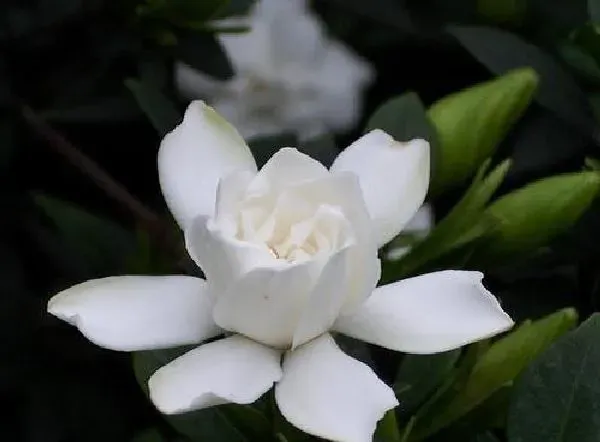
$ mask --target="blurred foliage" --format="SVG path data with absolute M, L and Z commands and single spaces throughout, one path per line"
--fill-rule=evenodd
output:
M 432 202 L 438 222 L 435 230 L 399 261 L 384 264 L 384 281 L 445 267 L 486 270 L 486 284 L 516 320 L 528 320 L 499 340 L 432 357 L 407 356 L 401 361 L 383 349 L 370 349 L 375 370 L 394 385 L 406 408 L 396 413 L 403 440 L 486 441 L 596 440 L 597 423 L 590 416 L 581 426 L 572 409 L 586 409 L 597 395 L 595 343 L 599 337 L 596 315 L 544 352 L 554 339 L 574 326 L 573 305 L 583 319 L 600 310 L 600 202 L 597 198 L 600 100 L 600 1 L 589 0 L 325 0 L 311 3 L 331 32 L 369 60 L 378 71 L 360 122 L 351 132 L 305 141 L 300 148 L 329 166 L 338 151 L 367 128 L 383 127 L 399 139 L 424 136 L 434 145 Z M 266 441 L 260 417 L 264 403 L 250 409 L 231 407 L 204 412 L 201 426 L 185 417 L 166 420 L 155 411 L 138 385 L 165 355 L 134 354 L 135 376 L 130 356 L 98 349 L 72 328 L 44 313 L 49 295 L 84 279 L 122 273 L 180 273 L 183 263 L 163 257 L 165 237 L 156 235 L 126 206 L 112 198 L 50 148 L 54 142 L 22 115 L 26 105 L 118 181 L 174 231 L 159 192 L 155 163 L 159 139 L 178 122 L 185 104 L 173 88 L 173 62 L 179 59 L 216 78 L 227 79 L 236 73 L 216 37 L 212 19 L 247 13 L 252 0 L 18 0 L 6 0 L 0 4 L 0 194 L 5 208 L 0 235 L 0 337 L 0 393 L 9 405 L 2 417 L 2 438 L 30 442 L 152 442 L 176 440 L 236 440 L 241 432 Z M 250 142 L 260 164 L 279 146 L 298 144 L 288 134 Z M 571 407 L 543 408 L 566 391 L 577 391 Z M 297 439 L 283 421 L 279 432 L 291 442 Z M 559 420 L 569 423 L 560 440 L 553 424 Z

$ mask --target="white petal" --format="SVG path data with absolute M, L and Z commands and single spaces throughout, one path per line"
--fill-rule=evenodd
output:
M 256 171 L 256 164 L 248 147 L 235 129 L 210 107 L 200 101 L 194 101 L 188 106 L 182 123 L 166 136 L 162 141 L 158 155 L 158 166 L 160 183 L 167 205 L 182 229 L 195 217 L 201 215 L 213 215 L 215 208 L 216 192 L 219 179 L 236 169 Z
M 382 246 L 396 236 L 413 216 L 424 201 L 429 184 L 430 152 L 428 141 L 418 139 L 405 143 L 398 142 L 381 130 L 373 130 L 359 139 L 343 151 L 336 159 L 331 167 L 331 171 L 351 171 L 358 175 L 366 204 L 374 224 L 378 245 Z
M 496 335 L 512 327 L 513 321 L 502 309 L 497 300 L 482 284 L 483 274 L 479 272 L 463 271 L 441 271 L 403 280 L 377 288 L 365 303 L 354 315 L 339 318 L 335 325 L 335 329 L 349 336 L 394 350 L 410 353 L 427 354 L 446 351 Z
M 253 268 L 269 266 L 276 260 L 269 252 L 267 248 L 248 242 L 238 240 L 214 221 L 205 217 L 198 217 L 191 222 L 185 232 L 186 247 L 190 256 L 203 271 L 208 281 L 211 290 L 219 294 L 225 292 L 231 283 Z
M 48 312 L 76 326 L 86 338 L 100 346 L 114 350 L 126 351 L 165 348 L 187 344 L 193 344 L 217 335 L 221 331 L 212 320 L 212 302 L 207 293 L 205 280 L 186 276 L 122 276 L 92 280 L 76 285 L 57 294 L 48 302 Z
M 214 321 L 224 329 L 242 334 L 266 345 L 281 348 L 291 345 L 296 325 L 320 272 L 322 264 L 315 260 L 291 264 L 277 260 L 282 264 L 252 270 L 234 282 L 225 293 L 219 294 L 214 308 Z
M 292 344 L 293 349 L 309 341 L 330 329 L 339 315 L 348 294 L 352 279 L 350 277 L 351 263 L 350 258 L 354 249 L 359 246 L 353 245 L 345 247 L 332 256 L 324 267 L 319 280 L 313 289 L 307 303 L 304 308 L 297 327 L 294 332 Z
M 388 410 L 394 408 L 398 403 L 392 390 L 380 380 L 368 366 L 344 354 L 329 335 L 325 334 L 293 351 L 285 357 L 282 379 L 275 388 L 275 396 L 279 408 L 284 417 L 296 427 L 307 433 L 330 440 L 341 442 L 370 442 L 377 423 Z
M 294 148 L 282 148 L 273 155 L 262 168 L 250 186 L 249 193 L 256 193 L 261 194 L 270 189 L 279 189 L 285 186 L 289 186 L 308 181 L 326 178 L 329 176 L 329 171 L 320 163 L 309 156 L 300 152 Z
M 163 414 L 175 414 L 227 403 L 248 404 L 252 403 L 270 389 L 272 385 L 281 378 L 280 353 L 274 350 L 240 336 L 234 336 L 206 344 L 192 350 L 159 369 L 149 380 L 150 399 Z
M 356 242 L 359 247 L 353 248 L 349 273 L 353 281 L 350 285 L 344 309 L 349 312 L 370 295 L 380 277 L 380 262 L 377 256 L 377 246 L 374 241 L 372 224 L 355 173 L 341 172 L 321 180 L 309 181 L 289 189 L 290 199 L 308 200 L 310 198 L 317 200 L 319 204 L 326 204 L 340 207 L 352 227 Z

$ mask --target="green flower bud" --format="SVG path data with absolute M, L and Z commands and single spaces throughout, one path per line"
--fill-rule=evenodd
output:
M 437 150 L 433 152 L 435 166 L 430 187 L 430 194 L 437 194 L 449 187 L 464 183 L 485 160 L 490 157 L 513 124 L 519 118 L 530 103 L 537 88 L 539 80 L 535 71 L 530 68 L 521 68 L 510 72 L 498 78 L 450 95 L 433 104 L 427 112 L 438 134 Z
M 537 181 L 499 199 L 487 208 L 482 216 L 490 217 L 497 226 L 490 238 L 490 242 L 485 246 L 482 252 L 484 262 L 497 262 L 527 252 L 532 252 L 548 243 L 553 237 L 571 227 L 589 207 L 600 189 L 600 173 L 593 171 L 582 172 L 555 176 Z

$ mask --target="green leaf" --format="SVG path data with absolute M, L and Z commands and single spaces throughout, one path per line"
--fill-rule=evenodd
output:
M 534 362 L 522 375 L 516 384 L 508 420 L 508 442 L 597 442 L 600 434 L 600 416 L 599 412 L 600 396 L 600 314 L 594 314 L 576 330 L 564 336 Z
M 230 79 L 234 74 L 233 68 L 225 51 L 215 35 L 205 32 L 187 32 L 181 31 L 176 34 L 178 43 L 173 49 L 175 58 L 204 73 L 216 79 L 225 80 Z
M 481 166 L 471 185 L 463 197 L 444 219 L 437 223 L 428 236 L 418 243 L 403 257 L 399 260 L 394 262 L 385 262 L 382 271 L 381 283 L 388 283 L 423 270 L 425 265 L 433 262 L 441 257 L 468 245 L 487 235 L 491 226 L 484 222 L 478 223 L 473 223 L 473 219 L 480 215 L 486 205 L 502 182 L 510 166 L 510 161 L 507 160 L 495 168 L 489 175 L 485 176 L 489 162 Z
M 135 251 L 135 237 L 125 229 L 109 220 L 98 217 L 68 202 L 42 194 L 34 194 L 33 199 L 35 203 L 52 222 L 62 241 L 64 249 L 60 252 L 65 253 L 68 249 L 78 257 L 77 263 L 88 276 L 96 276 L 100 274 L 109 274 L 122 269 L 127 259 Z
M 599 23 L 600 25 L 600 0 L 588 0 L 588 9 L 590 20 L 594 23 Z
M 521 24 L 527 12 L 527 0 L 477 0 L 477 6 L 478 12 L 483 16 L 497 24 Z
M 556 62 L 554 58 L 536 46 L 523 40 L 514 34 L 496 28 L 472 26 L 451 26 L 449 31 L 475 58 L 493 72 L 497 74 L 503 74 L 513 69 L 527 66 L 532 68 L 536 71 L 540 78 L 539 90 L 535 97 L 537 102 L 553 112 L 576 129 L 590 138 L 594 132 L 595 124 L 591 110 L 584 93 L 572 77 Z
M 600 67 L 595 58 L 584 49 L 572 43 L 568 43 L 567 42 L 559 45 L 557 49 L 560 56 L 583 80 L 595 85 L 600 85 Z
M 140 108 L 146 115 L 156 130 L 163 136 L 169 132 L 182 120 L 182 116 L 170 100 L 165 97 L 158 87 L 148 80 L 142 79 L 138 80 L 134 79 L 128 79 L 124 82 L 134 96 Z
M 399 401 L 402 405 L 399 411 L 400 415 L 405 417 L 413 413 L 415 409 L 423 403 L 434 392 L 436 388 L 442 384 L 446 377 L 453 369 L 459 358 L 461 351 L 457 349 L 441 353 L 429 355 L 417 355 L 409 354 L 404 356 L 393 387 Z
M 439 135 L 438 149 L 434 150 L 435 158 L 435 165 L 429 190 L 431 194 L 438 194 L 454 186 L 464 183 L 486 158 L 490 157 L 509 130 L 529 105 L 536 90 L 538 79 L 536 73 L 532 69 L 525 68 L 512 71 L 501 77 L 450 95 L 433 104 L 429 109 L 428 114 Z
M 497 227 L 487 240 L 486 247 L 477 258 L 488 263 L 504 262 L 534 251 L 540 247 L 545 245 L 555 236 L 571 227 L 587 209 L 600 190 L 600 174 L 593 171 L 561 175 L 543 179 L 530 184 L 495 201 L 483 214 L 483 218 L 491 219 Z
M 535 357 L 541 353 L 558 337 L 573 327 L 577 321 L 577 313 L 572 309 L 564 309 L 537 321 L 525 323 L 518 328 L 489 347 L 477 361 L 464 382 L 450 390 L 454 395 L 448 402 L 442 401 L 443 408 L 431 407 L 428 413 L 420 416 L 413 431 L 413 440 L 420 440 L 441 430 L 465 415 L 490 397 L 504 386 L 511 383 Z
M 434 145 L 437 140 L 437 135 L 436 130 L 428 116 L 425 108 L 417 94 L 413 92 L 409 92 L 402 95 L 388 100 L 377 109 L 368 120 L 365 130 L 367 132 L 376 129 L 381 129 L 393 136 L 397 141 L 409 141 L 415 138 L 424 138 Z
M 393 409 L 385 413 L 382 419 L 378 422 L 375 434 L 375 440 L 383 442 L 402 442 L 402 438 L 400 433 L 398 427 L 396 419 L 395 410 Z

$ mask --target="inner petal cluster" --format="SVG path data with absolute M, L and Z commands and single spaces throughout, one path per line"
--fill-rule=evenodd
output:
M 352 230 L 340 207 L 328 204 L 317 204 L 297 198 L 293 198 L 288 194 L 284 194 L 277 198 L 275 204 L 270 207 L 265 198 L 251 199 L 245 201 L 236 216 L 236 229 L 235 236 L 238 240 L 248 242 L 265 249 L 275 258 L 293 262 L 301 262 L 322 255 L 328 255 L 339 249 L 345 241 L 352 237 Z

